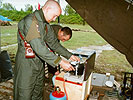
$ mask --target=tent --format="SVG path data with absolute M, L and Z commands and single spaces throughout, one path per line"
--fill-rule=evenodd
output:
M 11 21 L 11 19 L 9 19 L 1 15 L 0 16 L 0 20 L 5 21 Z
M 116 49 L 125 55 L 130 64 L 133 66 L 133 7 L 132 0 L 94 0 L 66 0 L 70 6 L 74 8 L 89 25 L 101 36 Z

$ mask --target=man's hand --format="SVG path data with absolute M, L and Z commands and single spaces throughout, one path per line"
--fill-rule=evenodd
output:
M 60 63 L 59 63 L 62 68 L 67 71 L 70 71 L 75 70 L 71 64 L 67 61 L 62 59 Z
M 80 63 L 80 58 L 76 56 L 72 55 L 70 58 L 71 61 L 79 61 Z

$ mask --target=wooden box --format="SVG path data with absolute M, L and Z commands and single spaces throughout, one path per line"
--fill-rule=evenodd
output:
M 87 100 L 88 95 L 90 94 L 91 88 L 91 80 L 92 72 L 90 75 L 87 81 L 83 81 L 83 83 L 77 83 L 70 81 L 63 80 L 65 79 L 63 77 L 65 73 L 63 72 L 61 73 L 60 74 L 56 76 L 55 81 L 55 86 L 59 86 L 61 89 L 61 91 L 65 92 L 66 89 L 66 95 L 67 93 L 68 100 Z

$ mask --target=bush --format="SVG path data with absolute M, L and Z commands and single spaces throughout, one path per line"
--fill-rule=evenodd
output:
M 7 17 L 13 21 L 19 21 L 25 16 L 33 12 L 29 11 L 25 11 L 27 12 L 22 11 L 12 10 L 8 10 L 0 9 L 0 15 L 1 15 L 5 17 Z
M 61 23 L 68 24 L 83 24 L 83 20 L 79 14 L 73 14 L 69 15 L 63 15 L 65 16 L 61 15 L 60 20 Z
M 27 15 L 33 12 L 31 11 L 25 11 L 27 12 L 22 11 L 12 10 L 8 10 L 0 9 L 0 15 L 5 16 L 3 17 L 7 17 L 13 21 L 19 21 Z M 83 24 L 83 20 L 80 16 L 80 15 L 76 13 L 77 14 L 73 13 L 75 14 L 65 15 L 61 15 L 60 18 L 60 23 L 69 24 Z M 57 23 L 57 20 L 56 21 Z

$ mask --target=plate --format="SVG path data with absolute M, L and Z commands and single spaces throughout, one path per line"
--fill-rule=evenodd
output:
M 113 87 L 113 83 L 111 81 L 107 81 L 106 80 L 105 85 L 109 87 Z

